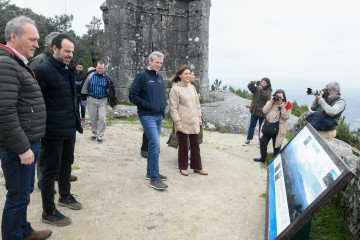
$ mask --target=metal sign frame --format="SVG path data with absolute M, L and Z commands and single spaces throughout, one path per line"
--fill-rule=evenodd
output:
M 274 158 L 268 165 L 267 178 L 267 194 L 266 203 L 265 240 L 276 240 L 289 239 L 293 236 L 329 201 L 339 192 L 344 188 L 355 175 L 348 167 L 344 161 L 340 158 L 335 153 L 313 127 L 308 122 L 299 132 Z

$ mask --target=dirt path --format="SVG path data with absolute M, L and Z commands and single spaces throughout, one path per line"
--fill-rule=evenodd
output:
M 168 177 L 168 189 L 162 192 L 157 191 L 149 187 L 149 182 L 145 180 L 146 160 L 140 156 L 140 148 L 142 132 L 140 123 L 114 121 L 107 127 L 104 142 L 100 145 L 89 140 L 91 133 L 89 125 L 85 125 L 84 134 L 77 136 L 75 159 L 73 174 L 78 175 L 78 181 L 72 183 L 72 192 L 84 206 L 82 210 L 76 211 L 61 207 L 57 207 L 63 214 L 73 219 L 71 226 L 56 227 L 41 223 L 41 202 L 40 191 L 36 188 L 32 194 L 28 214 L 28 218 L 35 230 L 50 229 L 54 232 L 50 239 L 92 240 L 99 239 L 111 240 L 116 239 L 251 239 L 263 239 L 265 219 L 265 198 L 260 196 L 266 192 L 266 169 L 251 160 L 260 154 L 255 142 L 246 147 L 241 146 L 245 139 L 245 135 L 221 134 L 217 132 L 205 132 L 201 152 L 204 169 L 210 173 L 206 177 L 189 171 L 189 177 L 180 175 L 177 165 L 177 150 L 166 145 L 167 134 L 161 134 L 160 172 Z M 2 212 L 6 192 L 3 177 L 0 178 L 0 211 Z

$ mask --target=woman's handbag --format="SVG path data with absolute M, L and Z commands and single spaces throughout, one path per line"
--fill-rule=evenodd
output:
M 279 116 L 279 121 L 275 122 L 276 123 L 272 123 L 268 122 L 265 118 L 265 121 L 261 131 L 265 135 L 272 138 L 277 136 L 277 135 L 279 131 L 279 123 L 281 116 L 281 110 Z
M 171 132 L 169 139 L 167 143 L 169 147 L 172 147 L 177 149 L 178 147 L 178 139 L 176 135 L 175 125 L 173 124 L 172 134 Z
M 278 121 L 274 123 L 269 123 L 269 122 L 265 120 L 264 125 L 262 127 L 262 133 L 267 136 L 272 138 L 277 136 L 277 135 L 279 131 L 279 121 Z

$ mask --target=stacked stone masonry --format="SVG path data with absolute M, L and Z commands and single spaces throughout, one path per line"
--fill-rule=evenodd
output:
M 165 80 L 166 91 L 167 95 L 171 86 L 168 81 L 180 65 L 188 64 L 194 70 L 201 87 L 202 91 L 207 98 L 209 89 L 208 68 L 209 28 L 210 9 L 211 5 L 211 0 L 107 0 L 101 6 L 105 28 L 105 59 L 107 71 L 116 81 L 116 92 L 119 101 L 128 101 L 128 93 L 129 87 L 136 74 L 148 65 L 148 55 L 155 50 L 164 53 L 165 57 L 163 66 L 160 72 Z

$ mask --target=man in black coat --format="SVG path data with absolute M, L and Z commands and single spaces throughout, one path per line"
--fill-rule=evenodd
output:
M 60 34 L 52 40 L 52 46 L 53 56 L 50 56 L 47 61 L 41 64 L 34 69 L 35 74 L 41 88 L 45 101 L 47 114 L 46 131 L 45 136 L 40 143 L 43 149 L 41 159 L 43 167 L 42 173 L 43 175 L 41 192 L 43 205 L 42 222 L 50 224 L 60 226 L 71 224 L 71 219 L 61 214 L 55 207 L 53 190 L 56 177 L 58 175 L 59 196 L 58 205 L 67 207 L 76 210 L 81 209 L 82 205 L 78 202 L 70 192 L 71 187 L 70 182 L 71 166 L 74 160 L 74 153 L 76 130 L 82 133 L 82 129 L 80 119 L 76 110 L 76 99 L 75 80 L 73 72 L 69 69 L 68 65 L 73 57 L 74 49 L 74 42 L 67 34 Z
M 82 71 L 84 67 L 83 68 L 83 63 L 77 63 L 75 67 L 75 81 L 76 89 L 77 105 L 77 110 L 81 118 L 82 123 L 85 123 L 85 118 L 86 106 L 83 102 L 82 98 L 81 97 L 81 92 L 84 80 L 85 80 L 86 74 Z M 80 109 L 81 107 L 81 116 L 80 113 Z M 80 103 L 80 107 L 79 106 Z
M 40 140 L 45 134 L 46 113 L 45 104 L 41 90 L 30 68 L 26 65 L 28 61 L 27 59 L 33 56 L 35 50 L 38 46 L 39 34 L 34 21 L 25 16 L 21 16 L 11 20 L 6 24 L 5 33 L 5 37 L 7 46 L 0 44 L 0 158 L 7 191 L 1 226 L 3 240 L 14 239 L 44 239 L 50 236 L 52 232 L 49 230 L 39 231 L 35 231 L 27 220 L 27 207 L 30 201 L 30 193 L 34 190 L 35 167 L 35 162 L 39 150 Z

